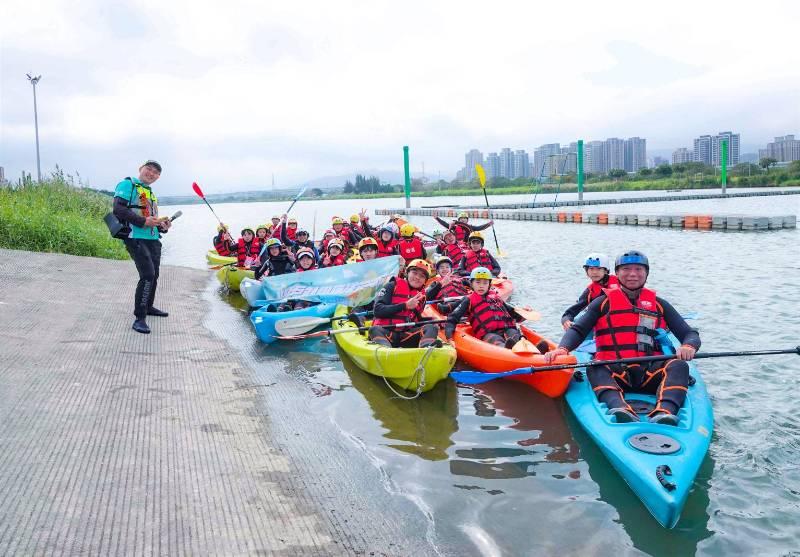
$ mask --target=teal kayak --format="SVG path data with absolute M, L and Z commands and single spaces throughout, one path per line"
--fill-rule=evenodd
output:
M 691 375 L 695 381 L 689 388 L 686 401 L 679 412 L 679 425 L 673 426 L 648 423 L 646 416 L 656 402 L 654 394 L 626 393 L 626 398 L 644 421 L 618 424 L 614 419 L 606 414 L 607 407 L 598 401 L 587 379 L 574 379 L 566 393 L 566 401 L 579 422 L 613 466 L 657 521 L 666 528 L 673 528 L 677 523 L 696 476 L 709 448 L 713 427 L 713 411 L 706 387 L 694 362 L 689 362 Z M 591 360 L 594 352 L 594 342 L 588 341 L 573 353 L 580 363 Z M 669 339 L 675 348 L 680 344 L 671 333 Z
M 257 336 L 263 343 L 271 343 L 275 341 L 278 334 L 276 331 L 276 324 L 279 320 L 302 317 L 322 317 L 327 318 L 332 317 L 337 305 L 336 303 L 316 303 L 315 305 L 297 310 L 282 312 L 273 311 L 281 301 L 274 301 L 270 302 L 266 302 L 262 308 L 252 312 L 250 318 L 255 330 Z

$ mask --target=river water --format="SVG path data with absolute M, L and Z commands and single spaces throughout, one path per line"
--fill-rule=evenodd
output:
M 800 550 L 800 412 L 795 404 L 800 383 L 800 358 L 793 356 L 704 360 L 700 366 L 714 404 L 715 430 L 710 450 L 676 529 L 664 530 L 651 517 L 575 421 L 562 400 L 551 400 L 520 384 L 496 381 L 473 387 L 444 383 L 414 402 L 394 399 L 381 380 L 357 370 L 331 343 L 317 340 L 264 347 L 254 337 L 242 300 L 214 289 L 213 297 L 228 315 L 223 333 L 259 363 L 265 381 L 295 381 L 307 395 L 301 403 L 330 435 L 338 435 L 380 469 L 388 488 L 416 505 L 429 526 L 424 534 L 442 554 L 524 555 L 556 554 L 753 555 L 786 555 Z M 792 347 L 800 344 L 800 230 L 760 232 L 715 232 L 520 221 L 498 221 L 495 231 L 507 256 L 500 261 L 516 285 L 512 301 L 531 305 L 544 315 L 535 328 L 556 341 L 560 335 L 559 316 L 588 282 L 581 268 L 582 258 L 591 250 L 615 254 L 624 249 L 639 248 L 649 255 L 652 268 L 648 284 L 684 313 L 695 312 L 705 351 L 717 351 Z M 184 211 L 165 241 L 163 263 L 203 268 L 216 221 L 204 205 L 167 207 Z M 800 214 L 800 196 L 618 205 L 614 212 L 677 213 L 704 211 L 739 214 Z M 303 226 L 320 234 L 333 214 L 345 217 L 361 209 L 400 207 L 402 199 L 299 201 L 293 212 Z M 218 204 L 214 209 L 235 230 L 256 225 L 285 210 L 287 203 Z M 413 206 L 480 203 L 480 198 L 414 198 Z M 417 217 L 412 222 L 429 231 L 436 226 L 431 218 Z M 498 202 L 530 201 L 532 196 L 503 196 Z M 267 406 L 298 403 L 271 399 L 267 390 Z

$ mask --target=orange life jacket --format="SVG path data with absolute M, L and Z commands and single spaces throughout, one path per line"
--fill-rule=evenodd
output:
M 516 328 L 516 322 L 506 309 L 503 301 L 498 294 L 496 290 L 489 290 L 484 296 L 474 292 L 469 296 L 469 312 L 468 317 L 474 336 L 479 339 L 484 338 L 487 333 L 504 330 L 508 328 Z
M 492 270 L 493 266 L 491 258 L 485 248 L 482 248 L 476 252 L 470 249 L 465 253 L 464 258 L 465 258 L 464 267 L 465 271 L 469 272 L 478 267 L 485 267 Z
M 604 289 L 614 289 L 619 287 L 619 282 L 616 276 L 612 275 L 608 275 L 605 287 L 601 283 L 592 281 L 587 288 L 589 292 L 587 299 L 587 304 L 591 302 L 602 294 Z
M 391 304 L 404 304 L 418 293 L 422 292 L 423 296 L 419 303 L 415 308 L 410 310 L 404 306 L 402 310 L 390 317 L 386 318 L 375 317 L 372 324 L 377 326 L 419 321 L 422 317 L 422 312 L 425 306 L 424 289 L 412 289 L 406 279 L 400 278 L 395 279 L 394 290 L 391 299 Z
M 662 308 L 657 304 L 655 291 L 643 287 L 634 306 L 624 292 L 617 287 L 603 290 L 607 297 L 602 306 L 608 305 L 608 312 L 599 319 L 594 328 L 595 343 L 597 348 L 595 359 L 608 360 L 663 354 L 656 340 L 658 334 L 657 329 L 666 329 Z

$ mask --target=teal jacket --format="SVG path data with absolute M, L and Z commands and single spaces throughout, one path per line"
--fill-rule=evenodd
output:
M 114 196 L 126 201 L 130 209 L 136 214 L 141 216 L 145 216 L 145 210 L 151 216 L 158 216 L 157 198 L 150 187 L 145 185 L 136 178 L 127 178 L 116 185 Z M 156 240 L 160 239 L 160 233 L 157 227 L 140 227 L 129 221 L 131 232 L 129 237 L 133 239 Z

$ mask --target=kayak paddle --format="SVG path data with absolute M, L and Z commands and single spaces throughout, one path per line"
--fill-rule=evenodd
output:
M 347 327 L 340 329 L 334 329 L 324 330 L 306 334 L 280 336 L 276 336 L 275 339 L 286 340 L 294 340 L 317 337 L 329 336 L 351 332 L 370 330 L 371 326 L 365 326 L 363 327 Z M 380 326 L 385 329 L 397 329 L 408 328 L 421 325 L 446 323 L 448 319 L 440 319 L 427 321 L 402 323 L 396 324 L 384 325 Z
M 466 384 L 478 384 L 509 376 L 551 371 L 581 368 L 596 365 L 605 365 L 642 363 L 674 359 L 676 355 L 656 355 L 612 360 L 592 360 L 581 363 L 519 368 L 511 371 L 495 373 L 472 371 L 451 372 L 450 374 L 456 381 Z M 752 351 L 742 351 L 707 353 L 696 353 L 694 359 L 767 355 L 790 354 L 800 354 L 800 345 L 792 349 L 787 349 Z
M 221 226 L 226 229 L 225 225 L 223 224 L 221 220 L 216 214 L 204 195 L 201 189 L 197 183 L 193 181 L 192 187 L 195 193 L 200 197 L 201 197 L 206 204 L 217 219 Z
M 293 199 L 293 200 L 286 212 L 287 215 L 291 210 L 295 204 L 300 198 L 303 195 L 307 188 L 308 187 L 304 186 Z
M 488 196 L 486 190 L 486 177 L 485 172 L 481 164 L 475 164 L 475 171 L 478 176 L 480 185 L 484 195 L 487 208 L 491 211 L 491 207 L 488 200 Z M 496 246 L 498 256 L 501 257 L 505 256 L 505 253 L 500 249 L 495 229 L 494 224 L 492 224 L 492 230 L 494 239 Z

